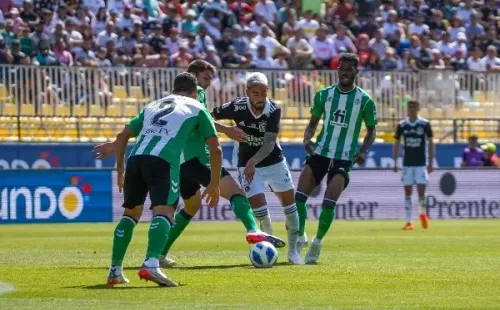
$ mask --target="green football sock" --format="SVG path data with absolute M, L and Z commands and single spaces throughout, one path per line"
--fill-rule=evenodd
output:
M 126 253 L 129 244 L 131 240 L 133 235 L 133 231 L 137 223 L 132 217 L 127 216 L 123 216 L 120 221 L 116 227 L 114 232 L 112 252 L 112 259 L 111 266 L 122 266 L 124 257 Z
M 307 216 L 307 207 L 306 203 L 308 198 L 308 196 L 300 192 L 296 192 L 295 197 L 298 215 L 299 217 L 299 236 L 304 236 L 305 231 L 305 227 Z
M 231 197 L 230 200 L 232 209 L 235 215 L 241 220 L 247 231 L 254 231 L 258 230 L 258 226 L 256 222 L 249 202 L 247 198 L 241 195 L 237 194 Z
M 148 234 L 148 239 L 147 258 L 154 258 L 158 259 L 160 257 L 161 253 L 164 248 L 167 241 L 169 231 L 171 227 L 171 222 L 166 216 L 160 215 L 156 215 L 153 219 L 150 226 Z
M 171 247 L 177 238 L 179 237 L 190 222 L 192 218 L 192 216 L 186 213 L 184 209 L 182 209 L 182 210 L 176 213 L 174 220 L 174 224 L 170 230 L 169 232 L 167 241 L 165 246 L 161 254 L 161 255 L 166 256 L 168 253 Z
M 325 236 L 329 229 L 335 217 L 336 209 L 336 202 L 332 200 L 326 199 L 324 199 L 322 205 L 322 210 L 319 218 L 318 229 L 316 236 L 316 238 L 321 240 Z

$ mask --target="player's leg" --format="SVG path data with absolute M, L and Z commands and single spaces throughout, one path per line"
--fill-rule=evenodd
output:
M 178 203 L 179 197 L 179 167 L 172 167 L 169 163 L 158 157 L 149 156 L 147 161 L 143 164 L 142 171 L 145 180 L 148 185 L 148 189 L 151 201 L 151 207 L 153 211 L 153 217 L 148 234 L 148 244 L 146 258 L 138 274 L 141 279 L 154 282 L 161 286 L 177 286 L 177 284 L 168 278 L 161 270 L 159 264 L 159 259 L 167 241 L 169 232 L 173 224 L 174 212 Z
M 415 182 L 415 175 L 413 167 L 403 167 L 403 171 L 402 180 L 404 187 L 405 199 L 404 203 L 406 223 L 402 230 L 413 230 L 414 227 L 412 221 L 412 196 L 413 186 Z
M 112 250 L 112 256 L 107 283 L 109 286 L 130 282 L 124 275 L 123 270 L 123 261 L 129 244 L 132 238 L 134 229 L 141 216 L 143 207 L 142 207 L 147 195 L 147 185 L 142 177 L 141 170 L 141 162 L 142 160 L 140 156 L 133 156 L 128 161 L 125 173 L 124 188 L 124 202 L 122 206 L 125 210 L 121 219 L 114 230 Z
M 291 174 L 287 165 L 286 161 L 284 161 L 278 164 L 265 168 L 266 180 L 281 203 L 285 217 L 285 223 L 287 231 L 288 243 L 288 260 L 293 264 L 301 264 L 303 263 L 297 248 L 298 235 L 299 229 L 299 218 L 295 201 L 295 192 Z
M 426 198 L 425 193 L 428 182 L 429 177 L 427 172 L 426 167 L 418 167 L 416 174 L 417 191 L 419 200 L 420 216 L 421 224 L 423 228 L 427 229 L 429 225 L 429 221 L 426 210 Z
M 318 155 L 314 155 L 306 159 L 304 167 L 300 175 L 296 192 L 295 197 L 299 219 L 299 233 L 297 245 L 299 254 L 305 246 L 306 247 L 308 243 L 307 236 L 305 232 L 305 225 L 307 217 L 307 199 L 312 192 L 321 182 L 328 170 L 331 160 L 325 157 Z
M 244 225 L 247 231 L 246 239 L 248 243 L 253 244 L 262 241 L 267 241 L 273 244 L 276 248 L 283 248 L 286 244 L 282 239 L 267 233 L 260 231 L 253 215 L 251 205 L 249 201 L 246 197 L 243 191 L 229 173 L 223 168 L 221 181 L 220 182 L 220 193 L 222 197 L 230 201 L 232 209 L 236 217 L 240 219 Z
M 336 204 L 343 190 L 347 187 L 349 180 L 349 175 L 348 175 L 351 165 L 351 161 L 333 160 L 328 175 L 327 186 L 322 204 L 322 210 L 319 219 L 317 232 L 315 236 L 312 240 L 311 245 L 306 255 L 305 260 L 306 263 L 315 263 L 318 259 L 321 251 L 322 241 L 329 229 L 336 215 Z

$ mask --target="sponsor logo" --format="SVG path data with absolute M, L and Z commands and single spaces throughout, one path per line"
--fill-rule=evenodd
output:
M 31 165 L 25 160 L 21 159 L 14 159 L 10 161 L 10 162 L 4 159 L 0 159 L 0 170 L 19 169 L 40 169 L 38 170 L 47 169 L 51 169 L 52 167 L 56 167 L 60 165 L 60 162 L 58 157 L 51 154 L 51 152 L 45 151 L 41 151 L 38 159 L 35 159 Z

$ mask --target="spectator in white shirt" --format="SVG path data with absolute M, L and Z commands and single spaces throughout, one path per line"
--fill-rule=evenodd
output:
M 308 10 L 304 13 L 304 17 L 299 21 L 299 27 L 303 30 L 305 35 L 308 40 L 311 40 L 315 35 L 316 31 L 320 26 L 317 20 L 312 19 L 313 15 L 312 10 Z
M 106 23 L 105 30 L 101 31 L 98 35 L 96 41 L 97 39 L 97 45 L 100 47 L 106 47 L 107 42 L 110 40 L 114 41 L 116 45 L 118 39 L 118 35 L 114 32 L 114 22 L 110 21 Z
M 288 69 L 287 54 L 284 52 L 282 51 L 277 54 L 277 58 L 274 61 L 274 69 L 279 69 L 284 70 Z
M 271 35 L 269 27 L 266 25 L 264 25 L 261 30 L 261 32 L 260 36 L 256 37 L 255 40 L 259 44 L 257 45 L 262 45 L 266 46 L 266 50 L 268 54 L 268 56 L 272 57 L 276 53 L 280 51 L 285 51 L 285 53 L 289 54 L 289 51 L 274 38 Z
M 385 38 L 390 38 L 394 37 L 394 35 L 397 29 L 401 29 L 401 26 L 398 21 L 398 16 L 396 11 L 395 10 L 391 10 L 390 12 L 389 10 L 389 16 L 388 20 L 384 23 L 383 28 L 383 33 Z M 404 32 L 405 31 L 401 32 L 404 33 Z
M 452 40 L 456 40 L 458 35 L 458 33 L 464 33 L 465 35 L 466 30 L 461 19 L 457 16 L 455 16 L 452 21 L 451 24 L 453 25 L 446 31 L 449 33 Z
M 382 31 L 380 29 L 376 29 L 374 33 L 374 38 L 369 41 L 369 46 L 378 54 L 379 58 L 381 58 L 385 56 L 386 51 L 389 46 L 389 44 L 387 40 L 383 39 L 382 35 Z
M 208 34 L 207 28 L 203 25 L 199 25 L 198 30 L 198 34 L 196 37 L 195 43 L 203 53 L 206 53 L 208 47 L 212 45 L 213 47 L 214 43 L 212 39 Z
M 486 65 L 485 61 L 481 58 L 481 51 L 479 47 L 474 47 L 470 57 L 468 58 L 467 63 L 469 70 L 472 71 L 478 72 L 482 72 L 486 71 Z
M 305 39 L 303 34 L 303 30 L 299 28 L 300 29 L 295 30 L 294 36 L 289 38 L 286 44 L 286 46 L 290 51 L 291 54 L 289 58 L 289 62 L 290 68 L 295 69 L 306 69 L 311 62 L 313 53 L 313 49 L 309 42 Z
M 278 12 L 276 6 L 275 2 L 270 0 L 259 0 L 259 1 L 255 6 L 254 10 L 255 14 L 259 14 L 262 15 L 267 23 L 272 23 L 274 26 L 274 23 L 276 19 L 276 13 Z
M 257 49 L 257 55 L 253 60 L 253 64 L 255 68 L 262 69 L 270 69 L 274 67 L 274 61 L 270 56 L 269 58 L 268 53 L 266 50 L 266 46 L 264 45 L 259 45 Z
M 443 55 L 447 55 L 454 56 L 456 52 L 457 47 L 455 43 L 447 32 L 443 32 L 442 37 L 441 35 L 441 40 L 438 44 L 438 48 Z
M 316 31 L 316 36 L 310 42 L 313 49 L 313 63 L 316 68 L 329 68 L 330 63 L 333 58 L 337 55 L 337 51 L 333 42 L 331 39 L 327 38 L 328 30 L 325 26 L 323 26 Z
M 487 55 L 483 58 L 487 71 L 500 71 L 500 58 L 497 57 L 497 49 L 494 45 L 489 45 L 487 48 Z
M 347 36 L 347 27 L 342 24 L 337 27 L 337 33 L 332 36 L 332 40 L 334 44 L 337 51 L 341 48 L 344 48 L 349 52 L 356 54 L 357 50 L 353 42 L 350 37 Z
M 89 7 L 91 12 L 94 14 L 95 14 L 102 8 L 106 9 L 105 1 L 103 0 L 83 0 L 83 7 Z
M 430 69 L 434 69 L 439 70 L 445 69 L 445 67 L 443 59 L 442 59 L 440 51 L 437 49 L 432 49 L 431 53 L 432 59 L 432 61 L 428 68 Z
M 409 26 L 408 33 L 410 36 L 414 34 L 421 36 L 421 35 L 430 33 L 429 26 L 423 23 L 424 22 L 424 18 L 421 14 L 417 14 L 415 18 L 415 22 L 410 24 Z
M 469 23 L 471 19 L 471 16 L 476 12 L 472 7 L 472 1 L 470 0 L 466 0 L 462 2 L 461 2 L 456 12 L 456 16 L 460 18 L 465 24 Z
M 123 16 L 120 17 L 117 22 L 116 27 L 117 27 L 119 31 L 121 31 L 125 28 L 133 29 L 134 20 L 138 19 L 137 16 L 131 14 L 131 6 L 127 3 L 124 7 L 123 12 Z
M 464 54 L 463 54 L 465 58 L 467 56 L 467 52 L 468 50 L 466 42 L 467 42 L 467 38 L 465 34 L 463 33 L 458 33 L 456 39 L 455 45 L 457 50 L 459 49 L 462 50 Z
M 128 0 L 107 0 L 107 9 L 110 10 L 115 10 L 118 12 L 124 12 L 125 6 L 127 6 L 131 7 Z
M 255 20 L 254 20 L 249 23 L 249 27 L 257 33 L 261 33 L 262 27 L 267 25 L 263 16 L 263 15 L 257 13 L 256 15 L 255 13 Z M 270 30 L 270 35 L 275 38 L 276 36 L 272 30 Z

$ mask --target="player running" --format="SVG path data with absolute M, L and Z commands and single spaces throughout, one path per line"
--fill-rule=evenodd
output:
M 268 79 L 263 73 L 252 73 L 247 79 L 246 91 L 247 97 L 236 98 L 232 101 L 214 109 L 212 115 L 217 120 L 233 120 L 246 134 L 246 140 L 239 143 L 238 160 L 239 181 L 241 186 L 246 192 L 254 213 L 257 219 L 270 218 L 264 193 L 265 187 L 265 182 L 267 182 L 282 204 L 285 215 L 288 239 L 288 260 L 293 264 L 303 264 L 297 249 L 297 241 L 299 225 L 299 220 L 294 195 L 294 187 L 289 169 L 278 141 L 278 134 L 280 125 L 281 109 L 273 100 L 267 97 L 268 87 Z
M 181 73 L 174 80 L 174 94 L 148 104 L 133 120 L 126 125 L 124 132 L 119 134 L 115 143 L 116 152 L 118 183 L 119 189 L 124 191 L 124 213 L 114 232 L 112 261 L 107 283 L 113 285 L 130 282 L 124 277 L 122 264 L 125 253 L 132 237 L 132 232 L 142 213 L 145 200 L 149 192 L 153 216 L 148 235 L 148 245 L 146 258 L 138 274 L 141 279 L 154 282 L 161 286 L 178 286 L 175 282 L 169 279 L 160 269 L 159 258 L 167 240 L 168 234 L 173 222 L 173 217 L 179 198 L 179 180 L 180 158 L 184 146 L 192 134 L 199 136 L 209 148 L 212 171 L 210 182 L 204 193 L 210 206 L 217 205 L 219 198 L 219 182 L 222 165 L 222 151 L 212 119 L 205 107 L 197 101 L 197 80 L 191 73 Z M 139 137 L 131 152 L 124 174 L 124 156 L 129 137 Z
M 203 140 L 193 135 L 187 143 L 183 153 L 184 161 L 181 165 L 180 175 L 181 179 L 180 190 L 184 203 L 184 208 L 175 214 L 175 223 L 170 231 L 167 242 L 160 258 L 160 267 L 170 267 L 176 264 L 175 260 L 168 256 L 168 252 L 175 241 L 181 234 L 201 207 L 202 203 L 200 185 L 207 186 L 210 181 L 210 168 L 208 154 Z M 226 170 L 222 168 L 220 184 L 221 184 L 221 196 L 230 201 L 232 209 L 236 216 L 245 226 L 247 232 L 246 241 L 251 244 L 266 240 L 279 248 L 286 246 L 284 241 L 279 238 L 263 232 L 259 230 L 252 213 L 250 204 L 239 186 Z M 205 89 L 209 87 L 216 72 L 216 68 L 204 60 L 197 60 L 190 63 L 186 71 L 196 76 L 198 83 L 198 99 L 205 107 L 207 106 Z M 243 141 L 245 134 L 235 126 L 227 126 L 223 124 L 215 123 L 216 130 L 225 134 L 232 139 Z M 108 142 L 95 147 L 100 159 L 106 158 L 114 152 L 114 142 Z
M 416 183 L 419 201 L 421 226 L 428 229 L 429 221 L 426 211 L 426 205 L 425 192 L 429 177 L 428 174 L 433 171 L 434 149 L 433 134 L 430 122 L 418 115 L 420 108 L 419 101 L 411 100 L 407 102 L 408 116 L 399 123 L 396 128 L 393 152 L 394 164 L 393 171 L 398 172 L 397 160 L 399 156 L 401 137 L 404 137 L 404 147 L 403 170 L 402 181 L 404 186 L 405 198 L 405 202 L 406 224 L 403 229 L 406 230 L 413 230 L 414 228 L 412 221 L 412 202 L 411 200 L 413 187 Z M 426 141 L 427 140 L 428 162 L 426 168 Z
M 306 200 L 316 186 L 320 183 L 327 173 L 327 184 L 318 225 L 318 230 L 305 257 L 305 263 L 313 263 L 318 260 L 322 245 L 322 241 L 334 220 L 336 211 L 336 203 L 349 182 L 349 172 L 354 162 L 361 164 L 365 162 L 365 155 L 375 139 L 376 135 L 377 114 L 375 104 L 367 93 L 355 85 L 355 79 L 358 72 L 358 58 L 355 54 L 343 53 L 340 58 L 338 71 L 339 83 L 321 90 L 316 93 L 311 111 L 311 118 L 304 134 L 304 143 L 308 156 L 299 179 L 296 199 L 300 222 L 298 243 L 299 251 L 307 244 L 307 238 L 305 232 L 305 223 L 307 216 Z M 362 123 L 364 122 L 368 132 L 358 153 L 358 140 Z M 323 119 L 323 127 L 314 144 L 311 140 L 315 133 L 321 116 Z

